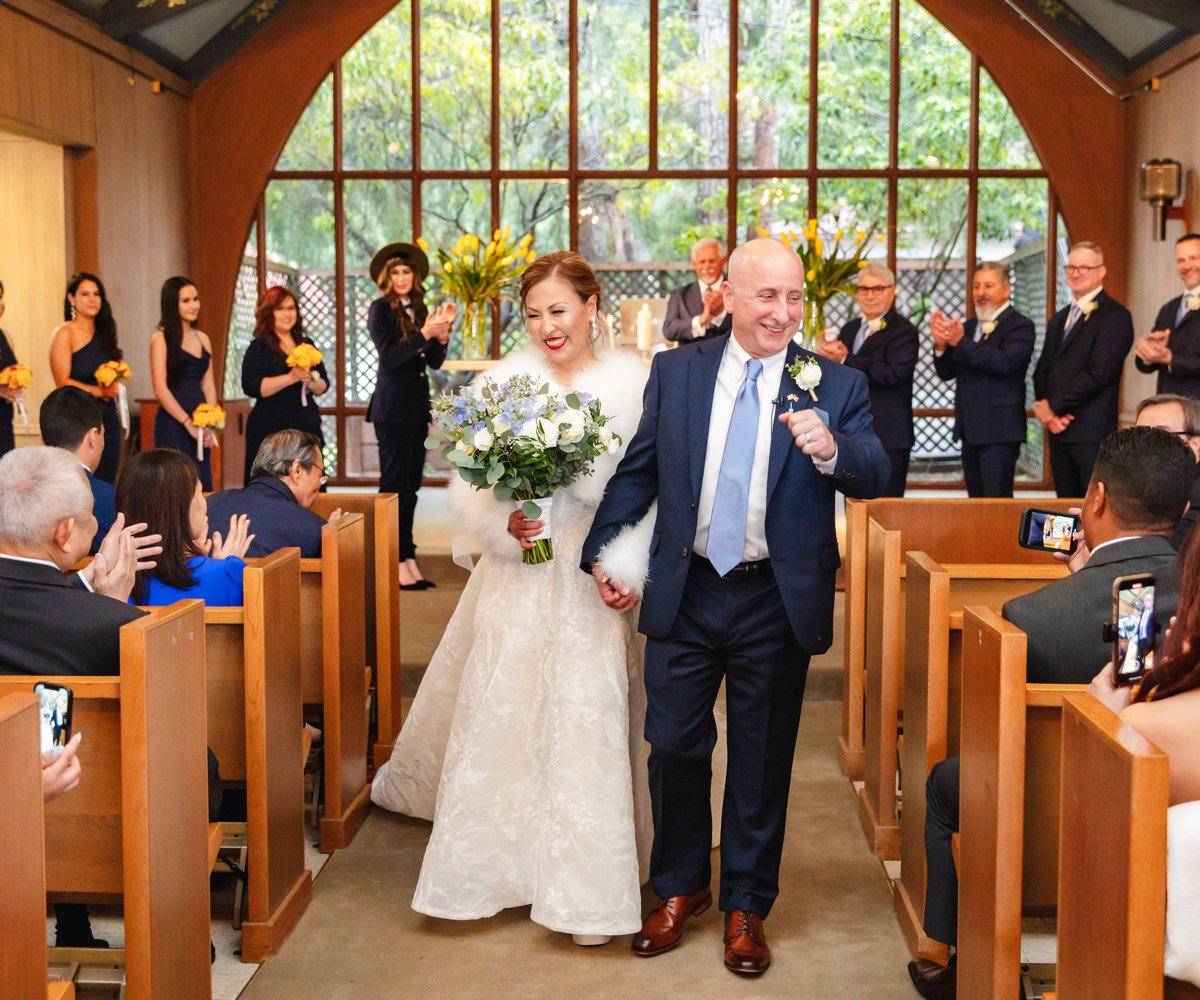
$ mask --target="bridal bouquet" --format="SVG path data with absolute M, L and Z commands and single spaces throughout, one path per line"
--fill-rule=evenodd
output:
M 606 425 L 609 419 L 601 411 L 599 400 L 579 391 L 560 396 L 551 392 L 549 386 L 525 374 L 513 376 L 500 385 L 484 377 L 481 392 L 442 393 L 432 404 L 439 428 L 426 442 L 426 448 L 438 448 L 465 481 L 478 490 L 490 489 L 498 501 L 517 500 L 525 517 L 545 521 L 544 531 L 522 555 L 525 564 L 540 564 L 554 559 L 550 517 L 553 493 L 592 473 L 594 459 L 602 453 L 616 453 L 621 441 Z

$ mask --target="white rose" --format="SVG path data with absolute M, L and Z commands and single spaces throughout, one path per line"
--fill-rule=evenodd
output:
M 605 450 L 609 455 L 615 455 L 619 450 L 619 446 L 618 442 L 610 437 L 610 440 L 606 443 Z
M 493 437 L 490 431 L 486 427 L 474 433 L 474 444 L 475 448 L 483 450 L 490 448 L 493 443 Z
M 547 448 L 557 446 L 559 435 L 558 426 L 556 422 L 552 420 L 543 419 L 537 420 L 537 426 L 541 431 L 541 438 Z
M 568 409 L 556 420 L 559 427 L 559 438 L 562 443 L 571 444 L 579 442 L 585 434 L 585 422 L 583 414 L 579 410 Z
M 601 447 L 606 448 L 613 441 L 613 432 L 606 427 L 601 427 L 598 433 L 598 441 Z

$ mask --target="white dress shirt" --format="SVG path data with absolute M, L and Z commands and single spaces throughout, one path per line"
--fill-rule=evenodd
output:
M 734 336 L 730 335 L 723 354 L 715 384 L 693 550 L 698 555 L 706 555 L 709 530 L 721 464 L 737 394 L 746 376 L 746 363 L 751 357 Z M 787 353 L 786 348 L 773 355 L 759 359 L 764 367 L 757 383 L 759 402 L 759 421 L 750 481 L 743 561 L 753 561 L 770 557 L 765 533 L 766 491 L 772 432 L 780 410 L 772 402 L 780 396 Z M 814 466 L 823 474 L 832 474 L 836 466 L 837 452 L 827 462 L 813 458 Z
M 691 323 L 692 335 L 694 339 L 699 339 L 705 336 L 705 327 L 700 324 L 700 315 L 692 317 Z M 698 278 L 697 283 L 700 289 L 702 299 L 710 291 L 719 291 L 722 283 L 720 280 L 711 284 L 706 283 Z M 714 314 L 710 320 L 708 325 L 720 325 L 725 318 L 726 312 L 723 307 L 720 313 Z

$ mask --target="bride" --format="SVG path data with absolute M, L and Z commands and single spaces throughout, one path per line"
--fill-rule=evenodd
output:
M 634 802 L 635 773 L 645 765 L 640 721 L 644 715 L 640 644 L 633 629 L 637 618 L 611 611 L 600 602 L 592 578 L 579 570 L 581 547 L 604 489 L 638 423 L 647 368 L 635 355 L 595 352 L 602 290 L 589 266 L 573 252 L 556 252 L 536 260 L 523 275 L 520 300 L 534 348 L 508 356 L 487 374 L 498 384 L 517 373 L 530 373 L 559 391 L 581 391 L 595 396 L 623 443 L 620 453 L 597 457 L 592 474 L 555 494 L 553 510 L 554 560 L 540 565 L 523 565 L 521 555 L 539 524 L 456 478 L 450 489 L 451 508 L 483 552 L 428 668 L 390 758 L 373 779 L 372 801 L 391 810 L 434 821 L 412 906 L 434 917 L 465 920 L 487 917 L 507 907 L 531 905 L 531 920 L 585 944 L 605 944 L 610 936 L 636 932 L 641 926 L 638 849 Z M 644 580 L 651 519 L 611 544 L 600 566 L 617 580 Z M 644 771 L 635 786 L 645 789 Z

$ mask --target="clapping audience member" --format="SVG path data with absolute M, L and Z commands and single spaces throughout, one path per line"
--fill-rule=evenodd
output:
M 39 424 L 43 441 L 46 445 L 63 449 L 74 454 L 85 470 L 94 500 L 93 511 L 97 524 L 89 554 L 94 554 L 115 520 L 115 486 L 94 475 L 105 449 L 103 410 L 98 400 L 77 386 L 66 385 L 55 389 L 44 399 L 39 412 Z
M 1153 331 L 1135 341 L 1136 369 L 1146 373 L 1158 373 L 1156 392 L 1177 394 L 1200 398 L 1200 234 L 1188 233 L 1178 239 L 1175 248 L 1176 269 L 1184 285 L 1183 293 L 1164 304 L 1157 315 Z
M 690 260 L 697 279 L 674 290 L 669 297 L 666 315 L 663 324 L 663 335 L 666 340 L 683 343 L 728 333 L 731 328 L 731 320 L 725 308 L 722 293 L 723 275 L 726 259 L 723 247 L 717 239 L 709 237 L 697 241 L 692 247 Z
M 1200 399 L 1172 394 L 1159 394 L 1145 399 L 1137 406 L 1136 425 L 1155 427 L 1177 436 L 1190 447 L 1200 464 Z M 1191 490 L 1188 509 L 1180 520 L 1170 540 L 1174 548 L 1180 551 L 1192 526 L 1200 513 L 1200 465 L 1198 463 L 1196 476 Z
M 1195 478 L 1195 456 L 1176 436 L 1153 428 L 1133 427 L 1112 434 L 1102 441 L 1082 508 L 1083 532 L 1091 547 L 1085 564 L 1070 576 L 1005 604 L 1002 615 L 1027 634 L 1027 680 L 1034 683 L 1087 683 L 1095 674 L 1096 666 L 1111 656 L 1111 645 L 1103 640 L 1103 624 L 1112 620 L 1112 582 L 1119 576 L 1148 573 L 1156 577 L 1156 603 L 1162 621 L 1174 614 L 1177 597 L 1173 550 L 1169 541 Z M 933 766 L 927 782 L 925 839 L 927 881 L 924 929 L 928 936 L 952 947 L 956 943 L 958 887 L 950 840 L 959 827 L 959 758 L 951 757 Z M 953 958 L 945 968 L 920 958 L 908 964 L 911 978 L 922 997 L 948 1000 L 956 995 L 956 968 Z
M 127 517 L 143 520 L 162 536 L 162 552 L 154 569 L 138 572 L 131 601 L 144 606 L 166 605 L 186 598 L 199 598 L 213 606 L 242 606 L 244 556 L 254 536 L 249 531 L 249 519 L 245 515 L 232 517 L 225 538 L 217 530 L 209 541 L 207 509 L 195 462 L 181 452 L 167 449 L 155 449 L 134 455 L 123 470 L 117 486 L 117 509 Z
M 225 524 L 236 515 L 248 515 L 255 532 L 247 553 L 250 557 L 264 556 L 285 547 L 299 547 L 303 558 L 318 558 L 321 553 L 321 531 L 326 521 L 310 509 L 319 495 L 324 480 L 320 440 L 314 435 L 299 430 L 284 430 L 268 435 L 253 462 L 251 482 L 244 488 L 221 491 L 208 497 L 208 514 L 214 524 Z M 336 520 L 340 514 L 340 509 L 331 515 L 330 520 Z

